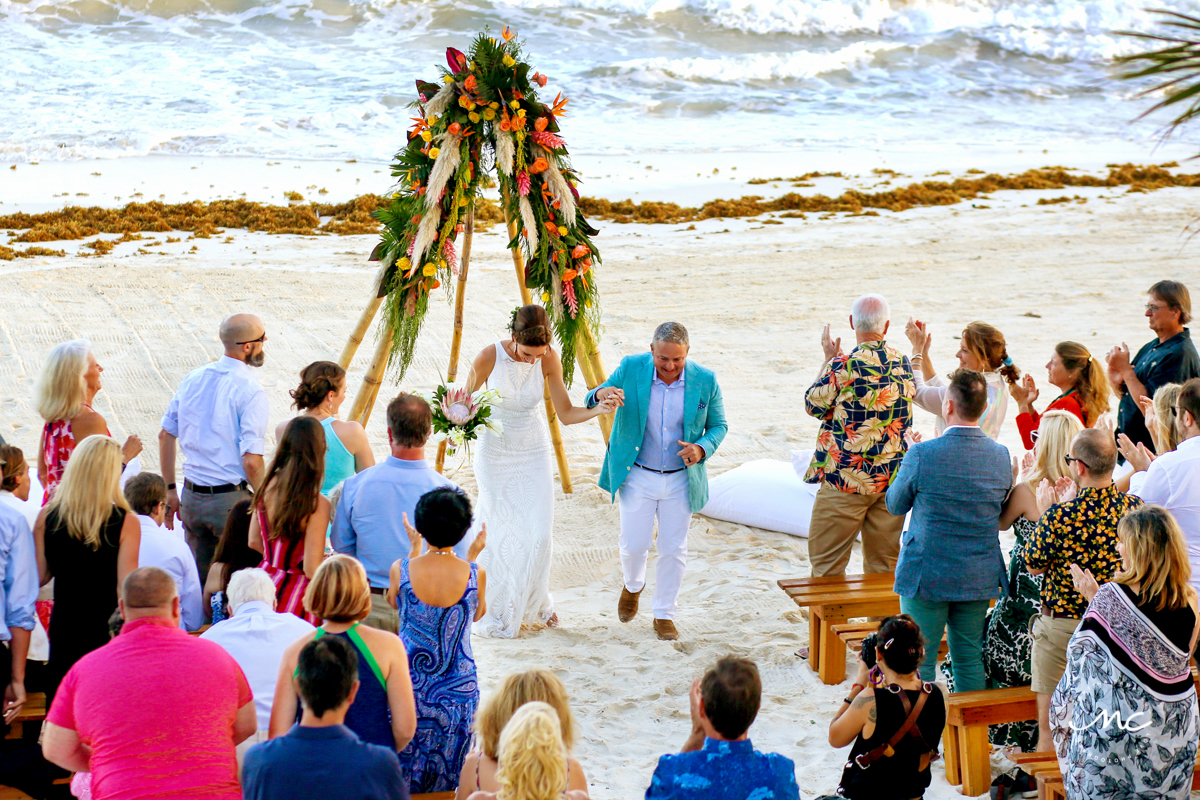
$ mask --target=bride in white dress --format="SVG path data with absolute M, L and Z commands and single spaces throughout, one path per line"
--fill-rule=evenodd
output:
M 493 407 L 492 416 L 502 424 L 502 434 L 484 430 L 475 449 L 474 467 L 479 490 L 475 517 L 487 523 L 488 541 L 478 563 L 488 574 L 488 599 L 486 615 L 473 625 L 473 633 L 494 637 L 512 638 L 518 636 L 522 623 L 556 625 L 557 619 L 549 590 L 554 502 L 552 450 L 543 400 L 544 386 L 548 385 L 556 413 L 563 424 L 576 424 L 616 409 L 616 399 L 590 409 L 573 406 L 563 381 L 560 357 L 550 346 L 552 335 L 549 317 L 540 305 L 526 305 L 515 312 L 510 328 L 512 337 L 485 348 L 475 359 L 468 382 L 471 392 L 485 386 L 499 391 L 500 399 Z

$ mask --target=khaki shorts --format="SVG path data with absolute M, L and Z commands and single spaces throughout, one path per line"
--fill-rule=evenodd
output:
M 1032 640 L 1031 667 L 1032 682 L 1031 687 L 1032 691 L 1038 694 L 1053 694 L 1065 670 L 1067 645 L 1080 622 L 1078 619 L 1054 618 L 1041 614 L 1031 618 L 1030 629 Z
M 398 634 L 399 624 L 398 611 L 389 605 L 384 595 L 371 592 L 371 613 L 362 621 L 366 625 L 376 629 Z

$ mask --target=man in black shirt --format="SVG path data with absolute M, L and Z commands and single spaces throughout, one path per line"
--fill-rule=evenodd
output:
M 1150 328 L 1159 337 L 1144 345 L 1131 360 L 1128 345 L 1115 346 L 1107 357 L 1108 377 L 1120 401 L 1116 433 L 1126 433 L 1135 444 L 1143 443 L 1152 449 L 1153 444 L 1142 412 L 1137 402 L 1140 397 L 1152 398 L 1159 387 L 1171 383 L 1182 383 L 1200 376 L 1200 357 L 1185 326 L 1191 319 L 1189 294 L 1186 286 L 1177 281 L 1163 280 L 1149 288 L 1145 312 Z

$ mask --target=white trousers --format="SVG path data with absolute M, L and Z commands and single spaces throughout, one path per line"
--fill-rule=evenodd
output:
M 670 620 L 675 615 L 687 557 L 687 536 L 692 514 L 689 501 L 687 471 L 662 475 L 634 466 L 618 492 L 621 524 L 619 544 L 625 588 L 632 592 L 639 592 L 645 587 L 648 555 L 654 536 L 656 519 L 658 525 L 657 548 L 657 583 L 653 597 L 652 609 L 654 618 Z

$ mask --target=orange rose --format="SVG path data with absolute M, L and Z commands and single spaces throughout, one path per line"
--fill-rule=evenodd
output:
M 549 165 L 546 159 L 539 157 L 535 161 L 529 168 L 528 171 L 533 174 L 538 174 L 547 170 Z
M 545 130 L 548 125 L 548 119 L 545 117 L 539 117 L 535 122 L 535 129 L 540 132 Z
M 553 221 L 546 221 L 544 224 L 545 227 L 550 233 L 555 234 L 557 233 L 557 227 Z
M 458 135 L 461 131 L 461 125 L 458 123 L 451 123 L 448 127 L 448 132 L 452 135 Z
M 561 278 L 564 283 L 574 280 L 579 274 L 576 269 L 568 269 L 563 272 Z
M 572 257 L 577 259 L 587 256 L 590 252 L 589 248 L 585 245 L 581 244 L 575 247 L 572 252 Z
M 477 78 L 473 75 L 469 75 L 464 82 L 464 88 L 468 91 L 474 93 L 477 89 Z

